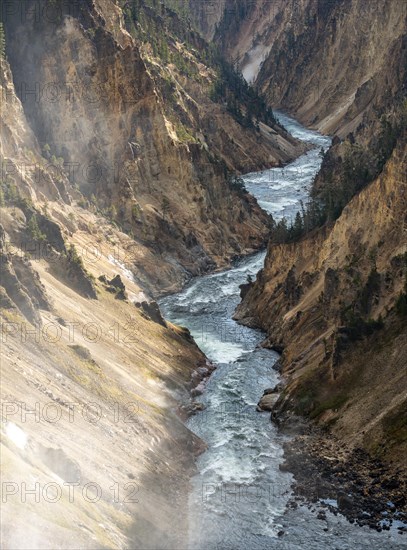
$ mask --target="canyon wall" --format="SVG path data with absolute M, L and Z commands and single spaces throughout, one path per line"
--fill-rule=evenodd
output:
M 361 122 L 364 113 L 375 105 L 377 95 L 387 95 L 391 100 L 405 84 L 396 70 L 389 74 L 386 70 L 387 64 L 400 59 L 398 48 L 405 48 L 405 40 L 401 46 L 401 42 L 406 33 L 406 6 L 404 2 L 394 2 L 390 0 L 376 0 L 372 2 L 352 1 L 327 2 L 311 1 L 294 2 L 282 12 L 275 8 L 275 12 L 278 22 L 276 32 L 269 30 L 271 39 L 266 39 L 265 44 L 272 48 L 259 72 L 256 82 L 261 89 L 268 91 L 270 102 L 292 112 L 304 123 L 330 134 L 337 133 L 342 137 L 355 130 Z
M 179 289 L 192 276 L 229 265 L 232 258 L 258 249 L 267 242 L 272 221 L 228 175 L 285 163 L 304 150 L 277 125 L 252 128 L 240 124 L 223 103 L 212 101 L 209 92 L 216 80 L 215 70 L 197 54 L 206 47 L 191 30 L 188 46 L 174 35 L 168 44 L 177 63 L 162 60 L 128 31 L 120 4 L 111 0 L 88 0 L 79 3 L 17 2 L 4 19 L 7 61 L 1 51 L 0 152 L 1 156 L 0 231 L 2 374 L 2 471 L 8 497 L 3 505 L 3 546 L 23 548 L 55 548 L 185 547 L 187 538 L 186 511 L 189 476 L 194 472 L 194 457 L 205 447 L 181 422 L 193 383 L 211 369 L 185 330 L 164 321 L 150 296 Z M 380 456 L 401 462 L 403 446 L 393 421 L 405 403 L 401 394 L 405 327 L 402 323 L 405 250 L 405 141 L 399 141 L 379 176 L 350 202 L 337 222 L 314 232 L 298 243 L 269 247 L 267 264 L 239 310 L 239 318 L 269 331 L 268 345 L 286 348 L 283 358 L 288 387 L 278 407 L 310 415 Z M 383 51 L 373 50 L 371 65 L 364 63 L 352 82 L 343 76 L 340 86 L 301 110 L 301 85 L 312 98 L 317 86 L 307 83 L 308 67 L 316 73 L 319 57 L 302 71 L 296 63 L 308 63 L 307 49 L 313 41 L 303 36 L 296 18 L 315 11 L 316 2 L 297 2 L 292 13 L 294 32 L 285 33 L 283 2 L 240 3 L 199 3 L 201 25 L 206 36 L 217 41 L 224 32 L 225 50 L 245 68 L 255 46 L 248 37 L 259 39 L 261 58 L 271 51 L 270 67 L 279 66 L 272 87 L 266 60 L 256 80 L 275 104 L 294 111 L 301 119 L 323 129 L 348 134 L 355 125 L 366 124 L 355 135 L 362 145 L 370 145 L 375 101 L 369 99 L 371 91 L 382 109 L 392 109 L 388 99 L 399 87 L 404 75 L 396 73 L 397 61 L 405 47 L 399 33 L 402 14 L 392 7 L 379 33 Z M 329 99 L 343 105 L 348 93 L 355 93 L 355 102 L 328 124 Z M 293 33 L 297 57 L 288 63 L 276 55 Z M 363 7 L 378 27 L 382 4 L 377 0 L 377 9 Z M 268 16 L 281 31 L 267 43 Z M 221 22 L 224 13 L 234 21 L 229 39 Z M 257 53 L 248 74 L 255 78 L 260 66 Z M 326 41 L 326 64 L 332 64 L 334 49 Z M 335 6 L 320 17 L 331 25 L 334 11 Z M 365 55 L 370 46 L 363 42 L 354 51 Z M 338 159 L 345 144 L 338 143 L 333 151 Z M 314 373 L 323 383 L 305 383 Z M 163 18 L 147 10 L 149 22 Z M 174 13 L 171 24 L 182 25 Z
M 242 301 L 234 315 L 237 321 L 266 331 L 265 345 L 283 354 L 280 363 L 282 382 L 271 395 L 267 390 L 259 403 L 260 410 L 271 410 L 271 420 L 297 437 L 293 447 L 286 447 L 287 468 L 295 474 L 299 492 L 326 468 L 341 485 L 344 481 L 341 467 L 354 479 L 355 472 L 362 469 L 360 457 L 369 457 L 369 481 L 362 483 L 364 498 L 373 499 L 379 487 L 405 489 L 405 459 L 407 448 L 406 314 L 407 310 L 406 126 L 407 122 L 407 3 L 389 0 L 227 0 L 198 8 L 190 1 L 202 33 L 213 37 L 215 44 L 268 101 L 268 105 L 288 112 L 307 126 L 333 136 L 332 148 L 323 152 L 322 168 L 313 183 L 309 200 L 303 205 L 293 225 L 281 223 L 271 235 L 264 267 L 253 284 L 242 285 Z M 316 458 L 318 466 L 312 475 L 307 468 L 307 457 Z M 372 464 L 380 467 L 380 475 L 372 474 Z M 403 495 L 396 506 L 406 506 Z
M 23 4 L 29 15 L 22 19 L 18 11 L 11 13 L 5 22 L 7 53 L 17 94 L 22 102 L 25 115 L 38 143 L 37 153 L 56 164 L 62 179 L 67 178 L 85 197 L 77 197 L 77 204 L 107 215 L 134 239 L 132 271 L 148 292 L 156 293 L 180 288 L 189 277 L 227 265 L 231 258 L 254 250 L 266 243 L 270 220 L 251 197 L 232 188 L 226 174 L 252 170 L 288 160 L 302 150 L 281 128 L 281 135 L 263 125 L 259 131 L 241 126 L 222 105 L 213 103 L 209 98 L 209 89 L 216 76 L 210 68 L 199 62 L 174 39 L 172 46 L 177 56 L 191 57 L 198 81 L 180 74 L 172 64 L 159 62 L 148 49 L 133 39 L 124 27 L 123 13 L 114 2 L 85 2 L 73 7 L 63 4 L 57 18 L 42 16 L 36 12 L 38 6 L 46 9 L 46 1 Z
M 346 445 L 363 447 L 376 457 L 402 465 L 406 451 L 405 412 L 407 404 L 406 381 L 406 344 L 407 218 L 406 139 L 404 134 L 378 177 L 351 200 L 337 220 L 307 234 L 297 242 L 269 245 L 265 266 L 237 309 L 236 318 L 246 324 L 264 329 L 268 334 L 265 345 L 282 351 L 282 372 L 287 384 L 273 414 L 282 421 L 289 419 L 292 414 L 307 416 L 329 429 Z
M 287 161 L 303 149 L 283 131 L 262 125 L 260 130 L 242 127 L 221 103 L 212 102 L 208 93 L 217 75 L 174 38 L 170 47 L 190 61 L 196 81 L 170 63 L 160 64 L 150 48 L 134 39 L 125 28 L 123 12 L 115 1 L 100 0 L 76 3 L 26 2 L 8 4 L 1 28 L 0 108 L 0 206 L 2 462 L 2 548 L 181 548 L 187 546 L 187 506 L 189 478 L 194 472 L 194 459 L 205 447 L 182 423 L 193 406 L 189 391 L 212 370 L 186 330 L 165 322 L 151 296 L 178 289 L 194 275 L 228 265 L 233 257 L 255 250 L 267 241 L 270 220 L 254 199 L 235 186 L 228 175 Z
M 238 65 L 247 79 L 254 82 L 266 96 L 273 107 L 287 110 L 304 124 L 329 134 L 337 133 L 342 137 L 355 130 L 361 122 L 364 112 L 374 107 L 376 95 L 386 95 L 391 99 L 405 84 L 394 70 L 390 76 L 386 68 L 388 63 L 400 59 L 397 52 L 401 48 L 405 49 L 406 20 L 407 14 L 406 3 L 389 0 L 375 0 L 367 3 L 362 0 L 273 0 L 240 1 L 228 0 L 217 4 L 216 9 L 208 4 L 203 26 L 204 32 L 214 33 L 214 40 L 226 55 Z M 205 11 L 192 5 L 194 13 Z
M 401 465 L 405 451 L 406 380 L 405 376 L 406 224 L 406 3 L 381 0 L 371 2 L 347 1 L 329 2 L 309 0 L 270 3 L 259 1 L 246 4 L 246 11 L 234 25 L 233 32 L 227 33 L 227 10 L 214 38 L 232 60 L 236 60 L 246 77 L 254 81 L 273 106 L 287 110 L 307 125 L 336 136 L 313 186 L 311 207 L 328 211 L 324 221 L 293 242 L 269 245 L 265 267 L 237 310 L 236 318 L 245 323 L 262 328 L 269 334 L 264 344 L 283 351 L 281 369 L 288 384 L 273 413 L 275 418 L 286 419 L 293 415 L 305 415 L 332 431 L 344 445 L 363 447 L 373 455 Z
M 200 0 L 189 0 L 189 7 L 191 14 L 191 16 L 195 24 L 200 30 L 205 38 L 208 40 L 213 40 L 216 30 L 216 28 L 224 16 L 225 8 L 227 5 L 227 0 L 210 0 L 203 2 Z
M 202 442 L 186 429 L 177 411 L 181 402 L 188 402 L 192 374 L 198 367 L 205 367 L 205 359 L 185 330 L 164 322 L 124 264 L 126 256 L 130 260 L 133 241 L 108 221 L 74 205 L 81 194 L 59 170 L 43 157 L 36 138 L 26 120 L 22 104 L 15 94 L 9 66 L 3 58 L 0 75 L 2 104 L 1 113 L 1 151 L 3 156 L 1 189 L 0 254 L 2 444 L 2 522 L 1 545 L 6 548 L 107 548 L 184 546 L 188 524 L 184 520 L 187 503 L 189 477 L 193 473 L 195 456 L 204 448 Z

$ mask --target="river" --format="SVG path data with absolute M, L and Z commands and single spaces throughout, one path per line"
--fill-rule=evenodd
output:
M 207 408 L 188 420 L 188 427 L 208 444 L 208 450 L 197 459 L 198 474 L 193 478 L 189 504 L 189 550 L 214 550 L 313 549 L 402 548 L 401 536 L 394 532 L 378 533 L 370 529 L 353 526 L 340 515 L 336 516 L 327 512 L 327 522 L 319 520 L 305 505 L 286 512 L 286 505 L 291 493 L 292 475 L 278 470 L 283 458 L 284 437 L 270 421 L 269 413 L 256 413 L 256 405 L 264 390 L 278 384 L 278 374 L 272 368 L 278 357 L 277 353 L 257 347 L 264 338 L 263 332 L 240 326 L 231 319 L 240 299 L 239 285 L 247 281 L 249 275 L 254 278 L 263 265 L 266 252 L 261 252 L 237 262 L 230 270 L 194 279 L 182 292 L 162 299 L 160 305 L 165 317 L 180 325 L 188 327 L 200 347 L 218 367 L 208 382 L 205 393 L 197 399 Z M 280 122 L 291 134 L 315 147 L 284 168 L 276 168 L 244 176 L 246 187 L 258 200 L 259 204 L 277 220 L 282 218 L 293 219 L 300 206 L 300 200 L 306 201 L 311 183 L 321 164 L 321 148 L 329 148 L 330 138 L 304 128 L 296 121 L 281 113 L 276 113 Z

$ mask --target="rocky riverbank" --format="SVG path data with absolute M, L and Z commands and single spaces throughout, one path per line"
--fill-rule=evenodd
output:
M 271 421 L 278 427 L 280 432 L 294 437 L 284 443 L 284 461 L 279 467 L 280 471 L 294 474 L 294 481 L 292 485 L 293 495 L 287 505 L 287 509 L 295 509 L 299 506 L 304 505 L 314 512 L 321 521 L 327 521 L 327 510 L 335 515 L 342 514 L 350 523 L 375 529 L 379 532 L 394 529 L 401 535 L 407 532 L 407 477 L 405 469 L 373 458 L 363 449 L 345 444 L 325 429 L 310 423 L 304 418 L 289 412 L 280 411 L 277 403 L 284 390 L 284 382 L 280 382 L 277 386 L 265 390 L 256 407 L 257 412 L 271 412 Z M 278 362 L 274 368 L 281 370 Z
M 306 434 L 299 435 L 285 444 L 285 462 L 279 467 L 283 471 L 288 471 L 294 474 L 295 480 L 292 486 L 294 493 L 288 504 L 288 508 L 296 508 L 302 504 L 308 505 L 322 522 L 326 519 L 326 511 L 343 514 L 349 522 L 368 526 L 379 531 L 397 529 L 400 535 L 407 532 L 406 521 L 407 504 L 406 495 L 406 476 L 401 469 L 395 472 L 379 460 L 372 460 L 366 452 L 358 448 L 351 450 L 334 438 L 318 432 L 315 428 L 308 427 Z

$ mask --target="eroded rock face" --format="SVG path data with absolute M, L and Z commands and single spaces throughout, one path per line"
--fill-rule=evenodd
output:
M 268 331 L 267 345 L 282 352 L 283 372 L 291 379 L 287 391 L 273 408 L 275 419 L 306 414 L 332 427 L 337 435 L 400 462 L 404 447 L 400 439 L 392 442 L 388 423 L 382 423 L 380 410 L 386 410 L 391 418 L 403 400 L 399 372 L 405 347 L 399 340 L 405 333 L 395 302 L 404 300 L 405 240 L 400 225 L 405 207 L 405 134 L 397 128 L 398 121 L 405 120 L 406 41 L 405 4 L 391 0 L 320 2 L 309 0 L 293 3 L 282 0 L 242 3 L 239 14 L 235 2 L 217 3 L 218 28 L 213 39 L 268 98 L 270 105 L 288 110 L 305 124 L 335 136 L 314 184 L 313 195 L 320 198 L 328 188 L 344 197 L 352 175 L 349 171 L 349 159 L 361 170 L 354 178 L 355 190 L 344 198 L 342 206 L 349 202 L 342 214 L 329 215 L 328 224 L 295 243 L 269 247 L 265 266 L 254 285 L 242 287 L 242 302 L 235 316 L 250 326 L 260 326 Z M 391 360 L 387 360 L 383 345 L 390 340 Z M 387 398 L 382 395 L 383 383 L 391 389 Z M 403 262 L 403 269 L 394 268 L 399 261 Z M 202 27 L 207 33 L 208 17 Z M 386 364 L 381 368 L 378 357 Z
M 337 221 L 311 233 L 296 243 L 269 246 L 264 269 L 237 309 L 236 318 L 251 325 L 256 324 L 268 332 L 267 344 L 271 347 L 277 343 L 283 345 L 283 371 L 289 382 L 284 394 L 273 409 L 275 416 L 291 418 L 293 412 L 306 415 L 330 427 L 337 436 L 353 444 L 358 444 L 390 461 L 400 462 L 405 451 L 403 437 L 394 436 L 389 422 L 384 422 L 383 417 L 393 418 L 396 410 L 405 405 L 405 377 L 402 357 L 406 352 L 404 314 L 398 304 L 405 290 L 407 244 L 400 222 L 405 218 L 406 200 L 406 181 L 401 176 L 406 160 L 405 138 L 402 138 L 380 176 L 349 203 Z
M 176 92 L 177 105 L 170 109 L 163 90 L 167 82 L 147 56 L 124 29 L 122 11 L 112 2 L 88 1 L 78 10 L 64 6 L 60 17 L 51 21 L 46 17 L 20 19 L 17 13 L 6 20 L 8 56 L 12 69 L 19 113 L 26 116 L 32 130 L 27 129 L 26 147 L 40 155 L 38 163 L 50 168 L 41 179 L 42 187 L 33 180 L 24 184 L 30 194 L 70 201 L 77 185 L 86 198 L 75 197 L 82 205 L 109 209 L 122 228 L 153 255 L 154 261 L 145 262 L 146 254 L 137 255 L 132 266 L 148 292 L 166 291 L 181 287 L 187 276 L 195 276 L 226 264 L 234 257 L 254 250 L 266 242 L 269 229 L 269 220 L 254 199 L 232 190 L 225 180 L 225 169 L 247 171 L 288 160 L 301 150 L 294 141 L 282 132 L 276 140 L 264 126 L 260 132 L 240 126 L 223 106 L 212 103 L 192 79 L 181 81 Z M 180 119 L 193 125 L 197 137 L 184 141 L 178 137 L 173 108 Z M 210 69 L 200 64 L 197 68 L 210 79 L 214 77 Z M 13 160 L 12 150 L 4 152 Z M 31 86 L 35 90 L 33 94 L 27 93 Z M 146 272 L 153 271 L 149 281 Z M 47 3 L 36 2 L 41 8 Z
M 390 0 L 375 0 L 367 3 L 362 0 L 330 2 L 307 0 L 293 4 L 284 0 L 258 0 L 243 5 L 239 18 L 238 7 L 231 1 L 224 6 L 221 2 L 217 2 L 217 10 L 223 9 L 223 25 L 221 19 L 215 39 L 231 59 L 238 61 L 244 74 L 255 82 L 268 98 L 272 106 L 286 109 L 307 125 L 311 125 L 327 133 L 344 136 L 358 128 L 365 112 L 371 110 L 378 97 L 387 96 L 391 102 L 402 87 L 404 68 L 400 63 L 399 70 L 389 69 L 392 65 L 403 62 L 400 50 L 406 35 L 404 3 Z
M 140 303 L 136 303 L 136 307 L 141 308 L 147 318 L 156 323 L 162 326 L 166 327 L 168 325 L 162 315 L 157 302 L 153 301 L 148 302 L 144 301 Z
M 42 487 L 52 481 L 63 492 L 61 499 L 22 506 L 20 493 L 2 509 L 2 540 L 6 546 L 21 548 L 31 546 L 71 548 L 186 547 L 186 515 L 189 478 L 194 473 L 194 458 L 205 446 L 175 415 L 180 400 L 190 400 L 191 375 L 206 362 L 188 332 L 165 322 L 156 304 L 144 294 L 178 289 L 189 277 L 228 263 L 231 257 L 258 248 L 267 238 L 269 220 L 251 198 L 243 198 L 226 185 L 223 169 L 200 144 L 181 143 L 166 116 L 158 90 L 137 48 L 123 28 L 121 11 L 114 1 L 79 2 L 83 9 L 78 13 L 68 13 L 51 26 L 43 19 L 16 17 L 5 22 L 8 61 L 1 59 L 0 74 L 2 105 L 0 113 L 0 145 L 2 180 L 0 241 L 2 352 L 2 401 L 9 403 L 6 422 L 2 423 L 2 473 L 19 486 L 35 478 Z M 253 133 L 251 146 L 264 149 L 253 161 L 248 151 L 241 167 L 267 165 L 275 161 Z M 21 406 L 41 408 L 39 422 L 21 421 Z M 96 505 L 83 498 L 83 486 L 89 483 L 102 493 Z M 123 225 L 118 227 L 99 210 L 114 206 Z M 232 168 L 239 149 L 228 145 L 222 148 Z M 81 483 L 70 503 L 67 482 Z M 122 299 L 108 291 L 109 282 L 120 289 Z M 27 9 L 44 8 L 44 2 L 26 2 Z M 51 409 L 58 414 L 55 422 L 46 416 Z M 97 278 L 105 273 L 107 285 Z M 93 202 L 92 193 L 98 196 L 98 206 Z
M 208 0 L 205 2 L 198 0 L 189 0 L 189 6 L 193 19 L 205 38 L 211 41 L 214 37 L 217 28 L 224 15 L 225 9 L 228 3 L 228 0 Z
M 29 546 L 99 548 L 118 547 L 184 548 L 187 544 L 186 512 L 189 479 L 194 471 L 194 458 L 206 446 L 187 429 L 175 413 L 185 401 L 184 416 L 200 409 L 189 392 L 213 372 L 187 330 L 166 323 L 151 295 L 179 289 L 190 277 L 228 264 L 232 257 L 252 251 L 266 243 L 270 222 L 254 199 L 231 188 L 225 176 L 226 170 L 246 171 L 288 160 L 301 150 L 292 139 L 262 130 L 246 130 L 233 119 L 222 104 L 214 104 L 196 83 L 175 74 L 177 109 L 171 118 L 164 96 L 163 69 L 124 31 L 122 10 L 112 0 L 87 0 L 76 3 L 26 2 L 27 18 L 12 10 L 5 20 L 7 58 L 0 63 L 1 109 L 0 113 L 1 197 L 1 243 L 2 401 L 9 403 L 6 422 L 2 424 L 3 474 L 20 486 L 35 478 L 42 486 L 57 479 L 64 496 L 57 502 L 41 502 L 35 509 L 22 507 L 19 494 L 2 510 L 3 542 L 11 548 Z M 39 422 L 21 422 L 21 402 L 30 410 L 36 403 L 41 408 Z M 103 491 L 97 505 L 81 497 L 86 482 Z M 177 123 L 188 121 L 195 133 L 181 140 Z M 65 482 L 80 483 L 73 502 L 68 503 Z M 202 64 L 203 78 L 208 89 L 215 75 Z M 64 9 L 60 17 L 49 19 L 51 6 Z M 55 423 L 46 418 L 51 409 L 58 414 Z
M 306 123 L 332 134 L 338 132 L 342 137 L 357 129 L 365 112 L 372 108 L 372 103 L 377 96 L 387 95 L 391 102 L 401 88 L 402 82 L 396 70 L 387 71 L 388 65 L 401 60 L 400 55 L 395 55 L 394 48 L 406 34 L 404 5 L 387 0 L 377 0 L 368 4 L 361 1 L 351 2 L 304 2 L 293 14 L 290 31 L 280 35 L 272 45 L 270 52 L 258 76 L 258 82 L 261 88 L 269 90 L 270 101 L 284 106 Z M 279 28 L 286 27 L 285 15 L 289 14 L 283 12 Z M 280 54 L 285 45 L 289 52 L 286 59 Z M 296 85 L 289 84 L 295 79 Z M 306 26 L 299 24 L 305 20 Z
M 27 288 L 22 285 L 17 276 L 8 256 L 4 253 L 0 253 L 0 265 L 2 285 L 4 288 L 10 301 L 17 306 L 22 313 L 28 320 L 31 324 L 40 324 L 40 317 L 36 310 L 34 305 L 27 291 Z

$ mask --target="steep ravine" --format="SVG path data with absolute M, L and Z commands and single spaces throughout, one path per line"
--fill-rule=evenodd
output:
M 238 64 L 246 78 L 255 83 L 268 99 L 271 106 L 285 109 L 297 117 L 302 123 L 332 135 L 336 133 L 343 137 L 369 121 L 371 115 L 385 103 L 392 103 L 405 85 L 405 45 L 407 25 L 406 3 L 402 1 L 384 0 L 334 0 L 221 0 L 204 3 L 190 0 L 191 10 L 204 35 L 212 37 L 227 56 Z
M 396 434 L 392 422 L 401 417 L 406 405 L 405 366 L 405 322 L 396 305 L 405 288 L 406 267 L 405 258 L 407 247 L 404 224 L 406 205 L 406 182 L 403 176 L 406 156 L 404 141 L 394 152 L 381 175 L 349 203 L 336 223 L 315 231 L 296 243 L 269 246 L 265 265 L 237 311 L 236 317 L 242 321 L 265 329 L 270 335 L 265 345 L 283 347 L 283 371 L 289 383 L 279 407 L 307 414 L 330 427 L 337 436 L 352 447 L 359 445 L 382 458 L 403 466 L 406 445 L 403 425 Z
M 0 216 L 1 389 L 2 411 L 1 435 L 2 502 L 1 548 L 87 548 L 156 548 L 168 543 L 174 547 L 183 547 L 188 523 L 182 521 L 187 503 L 189 479 L 195 468 L 195 457 L 204 444 L 186 428 L 176 413 L 179 402 L 187 399 L 192 371 L 205 365 L 205 358 L 186 332 L 164 321 L 125 265 L 129 265 L 137 253 L 134 241 L 101 214 L 78 206 L 81 194 L 51 160 L 43 158 L 35 135 L 26 120 L 22 104 L 15 94 L 9 65 L 2 59 L 0 77 L 2 103 L 1 108 L 0 142 L 2 169 Z
M 241 346 L 239 328 L 230 318 L 238 300 L 237 285 L 260 269 L 265 253 L 244 260 L 232 271 L 213 274 L 195 281 L 174 301 L 186 299 L 185 310 L 198 322 L 202 313 L 212 315 L 207 300 L 217 296 L 220 279 L 227 303 L 215 325 L 201 327 L 211 356 L 210 342 L 215 331 L 216 360 L 236 358 L 237 370 L 220 367 L 208 385 L 220 383 L 214 393 L 215 417 L 195 416 L 186 427 L 180 419 L 191 407 L 190 390 L 213 369 L 186 331 L 163 319 L 152 297 L 181 289 L 192 277 L 230 266 L 235 257 L 259 250 L 268 240 L 270 221 L 254 198 L 237 189 L 226 175 L 283 164 L 307 149 L 280 129 L 259 124 L 259 130 L 239 124 L 222 102 L 212 102 L 208 92 L 215 80 L 214 71 L 186 44 L 171 36 L 170 45 L 178 60 L 187 60 L 187 71 L 172 63 L 162 63 L 152 51 L 129 34 L 119 0 L 85 0 L 81 2 L 25 1 L 26 17 L 11 9 L 4 21 L 7 59 L 1 58 L 0 159 L 1 163 L 0 204 L 2 467 L 3 494 L 1 546 L 7 548 L 149 548 L 185 548 L 190 544 L 226 548 L 252 544 L 261 548 L 266 535 L 268 546 L 323 548 L 334 542 L 346 548 L 369 538 L 369 547 L 397 547 L 397 540 L 354 528 L 329 514 L 326 525 L 302 507 L 279 520 L 287 500 L 287 474 L 276 469 L 282 458 L 281 440 L 267 415 L 255 419 L 254 405 L 264 388 L 277 379 L 269 368 L 276 355 L 265 349 L 252 350 L 264 335 L 245 328 Z M 235 430 L 227 460 L 218 462 L 221 484 L 225 471 L 237 471 L 235 482 L 243 481 L 245 495 L 237 509 L 228 498 L 217 508 L 201 515 L 202 479 L 196 477 L 189 518 L 186 514 L 191 476 L 197 472 L 196 457 L 206 448 L 194 423 L 203 422 L 210 446 L 222 452 L 223 439 Z M 289 166 L 246 177 L 247 187 L 266 191 L 259 199 L 265 206 L 274 203 L 267 191 L 269 177 L 278 219 L 282 212 L 291 216 L 306 193 L 320 159 L 315 149 Z M 388 396 L 376 396 L 380 424 L 368 406 L 367 412 L 376 431 L 368 431 L 368 440 L 377 456 L 400 460 L 398 434 L 390 431 L 399 410 Z M 258 453 L 258 472 L 278 481 L 277 494 L 257 499 L 258 529 L 253 532 L 253 503 L 245 476 L 236 459 L 245 441 L 245 468 L 250 468 L 253 448 Z M 399 357 L 388 342 L 399 328 L 395 315 L 380 334 L 378 363 L 392 357 L 385 376 L 399 375 Z M 399 290 L 400 258 L 393 260 L 382 281 L 386 306 L 395 302 L 390 292 Z M 381 179 L 379 197 L 402 217 L 396 184 L 389 189 Z M 403 174 L 405 159 L 388 162 L 389 174 Z M 229 402 L 243 378 L 247 391 L 234 402 L 230 416 Z M 324 145 L 326 138 L 299 129 L 309 142 Z M 192 287 L 203 290 L 197 304 L 187 298 Z M 233 327 L 232 345 L 225 345 L 223 327 Z M 288 521 L 290 539 L 274 540 Z M 281 191 L 286 183 L 294 184 L 287 198 Z M 381 430 L 387 433 L 388 446 L 381 448 Z M 211 500 L 212 470 L 205 492 Z M 199 458 L 198 467 L 212 456 L 210 451 Z M 336 422 L 347 438 L 349 425 Z M 404 42 L 398 41 L 393 51 L 401 51 Z M 270 446 L 270 433 L 280 441 Z M 327 290 L 336 283 L 328 275 Z M 364 343 L 372 353 L 372 338 Z M 396 65 L 388 62 L 390 77 Z M 354 347 L 362 357 L 365 348 Z M 214 309 L 226 304 L 218 299 Z M 373 371 L 365 372 L 368 384 Z
M 286 109 L 304 123 L 325 133 L 335 134 L 333 146 L 325 157 L 312 192 L 315 206 L 325 209 L 325 217 L 295 242 L 269 246 L 265 267 L 239 307 L 235 318 L 268 332 L 267 345 L 283 351 L 282 364 L 288 385 L 275 410 L 281 422 L 293 415 L 306 415 L 339 440 L 336 445 L 350 458 L 360 450 L 368 453 L 373 460 L 385 461 L 402 493 L 405 481 L 399 470 L 405 469 L 406 437 L 405 317 L 406 287 L 406 158 L 406 3 L 388 0 L 356 1 L 341 0 L 333 2 L 320 0 L 236 2 L 217 2 L 216 16 L 202 9 L 203 32 L 213 32 L 215 41 L 268 98 L 270 105 Z M 385 485 L 388 481 L 384 474 L 377 476 Z
M 196 414 L 186 424 L 208 443 L 208 448 L 197 460 L 198 474 L 193 478 L 189 515 L 189 549 L 219 549 L 309 548 L 321 550 L 327 548 L 365 548 L 367 540 L 370 548 L 402 548 L 401 536 L 395 531 L 380 534 L 365 527 L 361 528 L 349 523 L 341 516 L 327 511 L 326 504 L 314 502 L 313 506 L 299 506 L 297 501 L 292 502 L 291 486 L 293 479 L 283 466 L 283 445 L 289 442 L 290 438 L 280 433 L 270 421 L 269 414 L 256 412 L 256 404 L 264 389 L 276 385 L 279 380 L 278 373 L 273 369 L 279 356 L 275 352 L 262 348 L 259 344 L 265 338 L 262 332 L 236 324 L 231 318 L 239 299 L 239 286 L 255 275 L 265 258 L 263 252 L 237 263 L 231 270 L 193 280 L 182 292 L 163 299 L 161 305 L 166 316 L 177 323 L 188 326 L 199 345 L 217 365 L 216 372 L 204 383 L 194 376 L 195 388 L 191 393 L 194 397 Z M 307 130 L 288 117 L 279 115 L 289 131 L 318 147 L 283 169 L 274 169 L 245 176 L 246 185 L 278 220 L 283 216 L 292 217 L 298 209 L 300 196 L 308 191 L 314 175 L 320 166 L 319 147 L 329 145 L 330 139 Z M 310 482 L 317 484 L 317 476 L 314 472 Z
M 115 548 L 181 548 L 186 546 L 187 526 L 186 510 L 190 477 L 195 470 L 195 457 L 205 446 L 179 419 L 178 404 L 188 399 L 192 373 L 209 365 L 186 331 L 164 321 L 150 295 L 181 288 L 192 276 L 229 265 L 233 256 L 255 251 L 267 241 L 269 220 L 254 199 L 230 188 L 221 158 L 237 173 L 239 169 L 272 165 L 292 157 L 296 151 L 295 140 L 281 140 L 291 151 L 282 152 L 256 131 L 246 131 L 219 105 L 215 105 L 217 124 L 224 126 L 223 149 L 176 132 L 176 121 L 167 120 L 159 80 L 153 78 L 137 46 L 124 29 L 122 12 L 114 1 L 72 3 L 47 3 L 70 11 L 57 18 L 43 16 L 46 2 L 24 2 L 30 15 L 23 19 L 12 9 L 4 21 L 7 58 L 0 59 L 0 147 L 1 175 L 0 188 L 1 422 L 2 510 L 1 546 L 5 548 Z M 198 111 L 197 119 L 209 124 L 208 115 Z M 239 141 L 235 147 L 229 136 Z
M 227 171 L 233 173 L 261 168 L 287 161 L 301 151 L 293 140 L 265 127 L 260 131 L 243 128 L 222 106 L 211 103 L 208 97 L 213 70 L 194 59 L 190 61 L 202 81 L 198 84 L 178 73 L 174 65 L 159 67 L 160 62 L 125 30 L 123 14 L 115 2 L 87 1 L 76 9 L 63 5 L 60 18 L 20 18 L 16 12 L 5 20 L 6 48 L 16 93 L 22 103 L 25 116 L 38 143 L 30 154 L 45 156 L 43 163 L 53 162 L 62 179 L 68 176 L 71 186 L 77 187 L 85 197 L 75 197 L 78 205 L 104 214 L 135 240 L 131 267 L 140 283 L 150 292 L 171 291 L 181 287 L 188 278 L 227 265 L 234 256 L 252 252 L 267 242 L 269 221 L 253 199 L 238 192 L 227 183 Z M 27 3 L 27 11 L 42 8 L 45 14 L 46 1 Z M 181 49 L 177 55 L 194 57 L 174 40 L 173 50 Z

